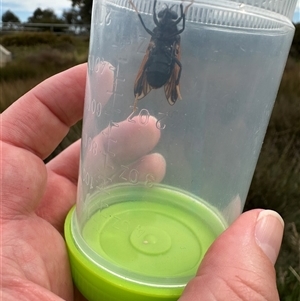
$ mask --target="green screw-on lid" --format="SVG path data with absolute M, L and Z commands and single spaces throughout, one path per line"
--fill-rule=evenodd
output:
M 90 301 L 176 301 L 182 292 L 187 281 L 195 275 L 199 264 L 207 249 L 219 233 L 224 230 L 224 225 L 214 211 L 203 203 L 181 193 L 164 188 L 153 188 L 146 192 L 142 189 L 130 189 L 123 187 L 118 187 L 111 191 L 106 200 L 95 197 L 93 203 L 98 202 L 102 204 L 99 208 L 106 208 L 101 210 L 95 210 L 84 224 L 83 229 L 76 229 L 76 215 L 73 208 L 67 217 L 65 225 L 65 235 L 68 248 L 74 281 L 76 285 L 85 297 Z M 103 207 L 103 201 L 110 206 Z

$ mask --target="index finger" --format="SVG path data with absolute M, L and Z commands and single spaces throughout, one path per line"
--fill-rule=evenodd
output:
M 34 153 L 43 159 L 49 155 L 66 135 L 70 127 L 82 118 L 86 78 L 87 68 L 86 64 L 81 64 L 58 74 L 47 79 L 24 95 L 2 114 L 2 140 L 8 143 L 28 150 Z M 113 79 L 113 72 L 109 68 L 109 63 L 102 74 L 100 85 L 112 85 Z

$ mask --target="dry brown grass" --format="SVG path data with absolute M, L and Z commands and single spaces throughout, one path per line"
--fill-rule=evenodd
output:
M 14 81 L 13 83 L 11 82 L 0 82 L 1 99 L 0 108 L 1 113 L 17 99 L 24 94 L 43 80 L 45 78 L 32 78 L 24 80 L 19 79 Z
M 278 284 L 281 300 L 286 301 L 300 301 L 300 187 L 300 62 L 294 59 L 289 58 L 283 77 L 268 129 L 249 193 L 246 205 L 246 209 L 256 208 L 259 207 L 272 209 L 278 211 L 284 219 L 286 225 L 282 247 L 276 266 Z

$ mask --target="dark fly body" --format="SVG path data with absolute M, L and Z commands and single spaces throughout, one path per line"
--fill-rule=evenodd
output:
M 143 27 L 151 37 L 150 42 L 145 54 L 135 81 L 134 88 L 135 101 L 134 102 L 134 112 L 138 101 L 143 98 L 153 89 L 157 89 L 164 86 L 165 95 L 170 105 L 174 105 L 178 98 L 182 100 L 179 84 L 181 75 L 182 67 L 180 60 L 181 55 L 180 40 L 180 34 L 185 30 L 185 16 L 189 7 L 193 4 L 194 0 L 183 10 L 183 5 L 180 3 L 180 17 L 172 8 L 173 6 L 165 8 L 157 13 L 156 12 L 156 8 L 157 0 L 154 1 L 153 8 L 153 21 L 156 26 L 152 31 L 146 27 L 142 18 L 132 0 L 128 0 L 137 13 Z M 182 28 L 180 29 L 176 26 L 182 21 Z

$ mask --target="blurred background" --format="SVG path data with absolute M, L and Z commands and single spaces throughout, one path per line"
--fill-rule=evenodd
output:
M 0 107 L 1 113 L 23 94 L 48 77 L 75 65 L 87 61 L 92 0 L 53 0 L 49 2 L 37 0 L 29 0 L 22 2 L 18 0 L 2 0 L 2 15 L 0 43 Z M 281 214 L 285 221 L 285 233 L 281 250 L 276 266 L 277 274 L 277 282 L 281 301 L 300 301 L 300 0 L 293 19 L 296 30 L 295 35 L 281 83 L 270 122 L 246 203 L 245 210 L 256 208 L 266 208 L 275 210 Z M 81 136 L 81 121 L 71 128 L 69 133 L 53 153 L 46 161 L 48 161 Z

